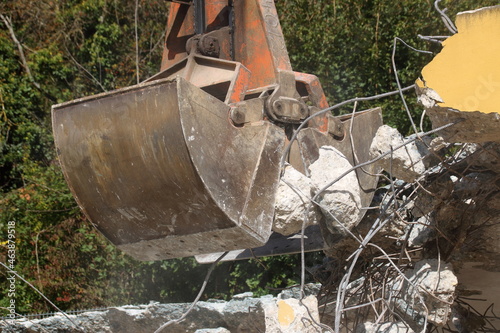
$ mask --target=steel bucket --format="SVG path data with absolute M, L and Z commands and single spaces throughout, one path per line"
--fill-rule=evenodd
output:
M 172 80 L 159 80 L 57 105 L 52 110 L 55 143 L 64 175 L 77 202 L 89 220 L 114 244 L 126 253 L 139 260 L 157 260 L 262 246 L 270 236 L 273 219 L 275 194 L 279 178 L 279 159 L 283 153 L 285 138 L 283 130 L 268 122 L 261 122 L 252 126 L 235 127 L 229 119 L 229 106 L 179 77 Z

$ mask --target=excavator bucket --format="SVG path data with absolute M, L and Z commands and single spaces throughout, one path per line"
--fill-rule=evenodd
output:
M 324 145 L 335 146 L 352 161 L 352 148 L 355 144 L 359 162 L 365 161 L 369 145 L 381 121 L 380 112 L 374 111 L 359 115 L 351 127 L 349 119 L 334 119 L 318 110 L 329 106 L 318 79 L 313 75 L 294 72 L 290 64 L 274 3 L 270 0 L 216 0 L 171 2 L 165 49 L 160 72 L 141 84 L 52 106 L 53 128 L 56 147 L 64 175 L 75 198 L 90 221 L 117 247 L 139 260 L 157 260 L 198 255 L 201 262 L 211 261 L 214 253 L 238 250 L 229 257 L 237 260 L 253 254 L 262 255 L 298 252 L 297 236 L 285 237 L 272 232 L 275 198 L 280 176 L 282 158 L 293 134 L 307 119 L 306 125 L 292 144 L 287 161 L 298 170 L 303 171 L 318 158 L 319 148 Z M 325 236 L 316 225 L 307 232 L 306 251 L 323 249 Z M 358 184 L 366 194 L 362 197 L 363 205 L 369 205 L 377 179 L 360 173 Z M 351 142 L 352 133 L 364 139 L 360 142 Z
M 278 128 L 268 122 L 239 128 L 230 125 L 228 117 L 229 106 L 181 78 L 159 80 L 55 106 L 53 110 L 53 125 L 56 143 L 64 173 L 78 202 L 90 220 L 109 240 L 127 253 L 140 260 L 157 260 L 231 249 L 260 246 L 269 239 L 273 218 L 273 198 L 279 177 L 279 159 L 284 146 L 285 136 Z

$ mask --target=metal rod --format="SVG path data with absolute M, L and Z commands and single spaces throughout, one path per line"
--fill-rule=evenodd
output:
M 205 31 L 206 20 L 205 13 L 205 0 L 194 0 L 194 5 L 195 27 L 195 34 L 200 35 L 198 34 L 203 34 Z

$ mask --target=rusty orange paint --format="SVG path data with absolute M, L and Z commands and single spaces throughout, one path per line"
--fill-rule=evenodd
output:
M 275 5 L 273 0 L 240 0 L 233 2 L 234 24 L 232 35 L 234 59 L 228 59 L 230 45 L 222 44 L 221 59 L 238 61 L 250 71 L 239 74 L 229 95 L 229 104 L 244 100 L 244 91 L 257 89 L 278 83 L 278 70 L 292 71 L 289 58 Z M 163 56 L 162 71 L 187 56 L 185 45 L 188 39 L 194 35 L 194 13 L 193 6 L 176 3 L 171 3 L 167 29 L 167 43 Z M 230 25 L 228 0 L 205 0 L 206 30 L 208 32 Z M 295 73 L 296 81 L 301 82 L 306 86 L 315 106 L 321 109 L 328 107 L 327 101 L 320 83 L 316 76 L 303 73 Z M 310 125 L 325 133 L 328 131 L 328 119 L 326 114 L 318 117 L 311 121 Z
M 240 62 L 252 72 L 249 84 L 249 89 L 253 89 L 269 85 L 276 84 L 276 74 L 275 67 L 272 61 L 270 49 L 267 42 L 259 13 L 259 9 L 255 0 L 248 1 L 238 1 L 234 3 L 235 22 L 234 32 L 235 60 Z
M 166 40 L 166 46 L 165 46 L 162 59 L 161 70 L 165 69 L 187 56 L 187 53 L 185 47 L 187 40 L 194 35 L 194 20 L 193 7 L 177 3 L 171 3 L 168 18 Z
M 211 1 L 206 1 L 205 13 L 207 25 L 206 29 L 206 33 L 212 31 L 229 24 L 229 17 L 228 0 L 213 0 Z
M 234 60 L 240 62 L 252 72 L 247 89 L 253 89 L 277 83 L 277 70 L 292 70 L 277 14 L 273 0 L 247 0 L 245 1 L 234 1 L 235 24 L 234 29 Z M 194 15 L 193 6 L 176 3 L 172 3 L 170 9 L 167 28 L 167 41 L 163 57 L 161 69 L 165 69 L 187 56 L 185 45 L 188 39 L 194 35 Z M 208 32 L 229 24 L 228 0 L 206 0 L 205 4 L 207 27 Z
M 236 103 L 244 100 L 245 94 L 248 88 L 248 84 L 250 76 L 250 72 L 245 68 L 240 68 L 238 75 L 235 81 L 231 91 L 230 94 L 227 104 Z
M 315 75 L 297 72 L 294 72 L 296 81 L 305 84 L 308 93 L 314 105 L 319 108 L 322 109 L 329 107 L 327 100 L 319 80 Z M 328 133 L 328 116 L 325 112 L 325 114 L 316 117 L 308 123 L 309 125 L 316 128 L 324 133 Z
M 165 69 L 187 56 L 186 47 L 187 40 L 195 34 L 194 25 L 194 6 L 177 3 L 171 3 L 167 24 L 167 37 L 162 60 L 161 70 Z M 228 6 L 228 0 L 207 0 L 205 13 L 207 25 L 206 31 L 210 32 L 228 24 L 229 18 L 227 6 Z
M 263 27 L 264 33 L 264 37 L 267 41 L 272 55 L 272 59 L 276 70 L 281 70 L 292 71 L 292 69 L 287 50 L 279 19 L 274 2 L 274 0 L 254 0 L 258 5 L 261 17 L 260 21 Z
M 249 89 L 253 89 L 277 83 L 277 76 L 278 70 L 292 70 L 277 14 L 273 0 L 249 0 L 245 1 L 238 1 L 234 3 L 235 21 L 240 23 L 235 25 L 235 41 L 236 49 L 235 60 L 244 64 L 252 73 L 249 85 Z

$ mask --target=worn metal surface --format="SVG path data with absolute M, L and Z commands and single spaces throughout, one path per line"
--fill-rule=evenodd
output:
M 195 21 L 194 6 L 191 4 L 171 3 L 169 9 L 167 31 L 166 44 L 164 49 L 161 67 L 162 70 L 170 67 L 187 56 L 186 45 L 189 39 L 195 35 Z M 229 18 L 230 8 L 227 0 L 206 0 L 205 11 L 204 9 L 205 19 L 205 26 L 198 28 L 206 33 L 209 33 L 222 27 L 229 26 L 231 23 Z M 234 60 L 231 54 L 230 38 L 226 39 L 219 39 L 220 49 L 219 58 L 227 60 Z
M 273 233 L 266 244 L 262 246 L 250 249 L 244 249 L 231 251 L 220 261 L 228 261 L 250 259 L 257 257 L 301 253 L 301 235 L 297 234 L 286 236 L 277 233 Z M 305 229 L 304 236 L 304 251 L 306 252 L 319 251 L 324 249 L 324 243 L 321 231 L 319 226 L 315 225 Z M 218 253 L 204 254 L 194 256 L 199 263 L 211 263 L 217 260 L 224 252 L 220 252 Z
M 230 125 L 228 106 L 179 77 L 175 80 L 161 80 L 59 105 L 53 107 L 53 126 L 56 144 L 64 174 L 79 204 L 92 223 L 111 241 L 126 252 L 141 260 L 154 260 L 186 256 L 195 254 L 263 245 L 270 235 L 274 209 L 274 196 L 279 176 L 278 162 L 284 143 L 284 135 L 280 129 L 269 123 L 239 128 Z
M 315 75 L 297 72 L 294 72 L 297 89 L 302 98 L 307 97 L 307 101 L 311 103 L 314 107 L 309 111 L 313 114 L 329 106 L 319 80 Z M 329 124 L 328 123 L 328 116 L 326 113 L 315 117 L 307 123 L 309 127 L 313 127 L 324 133 L 328 131 Z
M 309 110 L 306 104 L 301 99 L 299 94 L 296 89 L 296 82 L 294 72 L 290 71 L 280 70 L 277 75 L 278 81 L 278 86 L 267 99 L 266 104 L 267 115 L 274 121 L 286 123 L 300 123 L 309 116 Z
M 205 26 L 198 29 L 208 33 L 229 26 L 232 30 L 232 45 L 225 39 L 220 40 L 220 59 L 239 61 L 252 72 L 249 83 L 249 90 L 277 83 L 276 77 L 278 70 L 292 70 L 284 39 L 275 6 L 273 0 L 252 0 L 238 1 L 216 0 L 205 0 Z M 195 27 L 195 21 L 194 6 L 176 3 L 171 3 L 168 21 L 166 45 L 164 51 L 161 69 L 164 70 L 171 67 L 187 56 L 186 44 L 188 40 L 196 34 Z
M 185 79 L 194 85 L 201 88 L 211 95 L 228 104 L 238 102 L 244 99 L 248 84 L 250 73 L 241 63 L 208 57 L 192 53 L 192 54 L 176 63 L 171 67 L 159 72 L 147 80 L 147 83 L 161 79 L 174 79 L 179 76 Z

